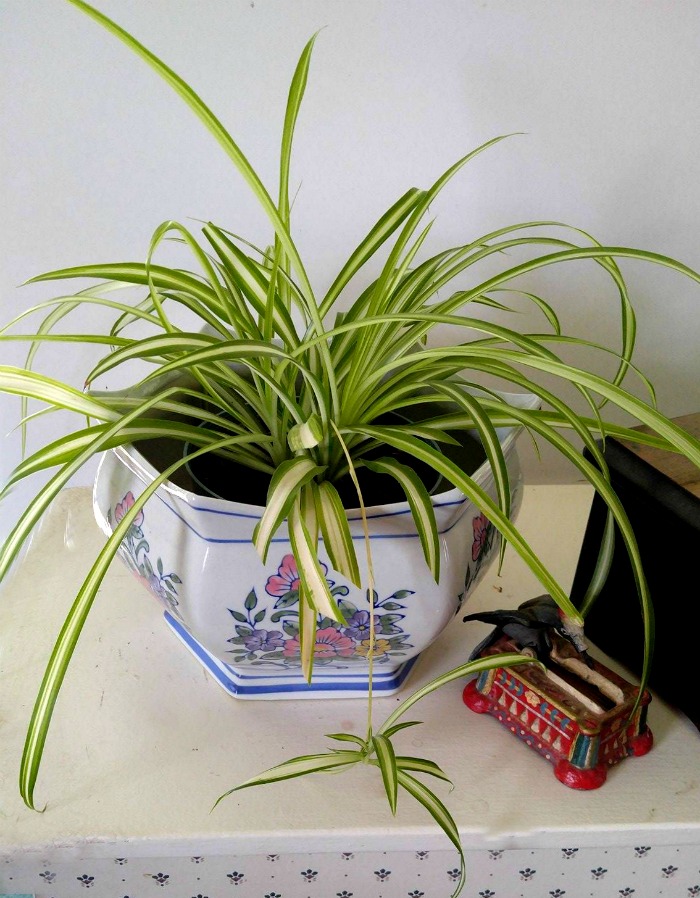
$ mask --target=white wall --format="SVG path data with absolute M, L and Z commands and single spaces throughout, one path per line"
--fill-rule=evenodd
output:
M 410 185 L 425 186 L 462 153 L 498 133 L 528 132 L 503 143 L 463 171 L 433 210 L 438 216 L 432 247 L 458 244 L 507 223 L 540 218 L 567 221 L 590 231 L 606 244 L 638 246 L 669 254 L 700 270 L 697 215 L 700 211 L 700 59 L 697 51 L 700 11 L 698 2 L 495 0 L 383 0 L 95 0 L 100 8 L 141 39 L 196 88 L 227 125 L 274 193 L 277 145 L 289 79 L 304 41 L 321 26 L 298 134 L 292 180 L 302 185 L 294 210 L 297 238 L 315 283 L 322 289 L 376 216 Z M 164 219 L 210 218 L 265 243 L 270 234 L 239 175 L 178 98 L 120 43 L 63 0 L 5 0 L 0 10 L 0 79 L 2 83 L 2 319 L 59 291 L 48 285 L 16 286 L 35 273 L 73 263 L 144 259 L 152 230 Z M 624 265 L 639 315 L 639 364 L 655 382 L 661 407 L 671 416 L 700 409 L 698 365 L 700 287 L 671 272 L 659 272 L 635 263 Z M 614 294 L 591 264 L 531 278 L 528 284 L 555 301 L 568 331 L 616 343 L 617 314 Z M 80 386 L 91 354 L 77 347 L 41 350 L 43 370 Z M 20 458 L 19 437 L 12 435 L 0 441 L 0 476 L 2 480 Z M 30 445 L 60 433 L 66 422 L 44 417 L 31 426 Z M 0 533 L 6 530 L 28 494 L 19 488 L 0 507 Z M 2 437 L 19 419 L 19 402 L 0 396 Z M 548 473 L 531 458 L 530 480 L 572 477 L 561 465 Z M 1 362 L 20 364 L 24 350 L 14 344 L 1 344 Z

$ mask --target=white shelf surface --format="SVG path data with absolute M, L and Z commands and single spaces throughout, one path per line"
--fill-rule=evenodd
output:
M 98 595 L 58 701 L 35 794 L 43 815 L 26 810 L 17 792 L 19 760 L 32 704 L 53 642 L 67 609 L 103 538 L 93 520 L 89 490 L 79 488 L 62 492 L 0 596 L 0 844 L 4 852 L 61 850 L 82 858 L 127 855 L 143 857 L 338 851 L 405 850 L 449 847 L 449 843 L 422 808 L 403 795 L 396 818 L 390 816 L 377 770 L 368 767 L 334 775 L 318 775 L 236 793 L 209 812 L 218 795 L 266 768 L 298 754 L 321 751 L 331 744 L 323 734 L 341 731 L 365 732 L 367 703 L 361 699 L 325 699 L 317 701 L 237 701 L 224 693 L 165 626 L 159 606 L 118 562 L 114 564 Z M 573 792 L 555 780 L 550 765 L 524 746 L 488 715 L 475 715 L 461 703 L 462 682 L 455 682 L 417 704 L 409 716 L 425 723 L 396 736 L 398 750 L 436 760 L 454 781 L 455 790 L 437 788 L 457 820 L 466 848 L 546 848 L 572 843 L 579 845 L 690 845 L 700 843 L 700 735 L 684 716 L 655 697 L 648 715 L 656 746 L 645 758 L 630 758 L 611 770 L 605 786 L 593 792 Z M 584 485 L 527 486 L 518 524 L 565 588 L 571 586 L 592 492 Z M 487 625 L 462 622 L 460 613 L 419 662 L 400 694 L 374 701 L 375 722 L 379 722 L 418 685 L 465 661 Z M 468 610 L 515 606 L 543 590 L 510 549 L 501 576 L 493 566 L 468 602 Z

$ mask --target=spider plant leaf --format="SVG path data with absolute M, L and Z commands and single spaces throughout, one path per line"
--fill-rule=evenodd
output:
M 235 792 L 252 786 L 269 784 L 313 773 L 326 771 L 354 764 L 362 760 L 362 753 L 348 750 L 298 756 L 290 759 L 283 763 L 270 768 L 264 772 L 247 780 L 224 793 L 218 798 L 213 807 L 217 806 L 223 799 Z
M 160 225 L 153 234 L 147 265 L 150 270 L 152 255 L 159 242 L 169 233 L 173 231 L 181 235 L 182 239 L 200 265 L 217 298 L 219 304 L 224 313 L 225 321 L 239 332 L 243 331 L 245 327 L 230 293 L 222 287 L 214 267 L 189 230 L 176 221 L 169 220 Z M 149 272 L 149 287 L 152 293 L 157 289 Z
M 356 349 L 354 362 L 350 374 L 347 390 L 351 392 L 365 369 L 367 359 L 372 359 L 380 355 L 383 346 L 391 346 L 394 341 L 394 336 L 404 325 L 391 321 L 386 324 L 375 327 L 369 334 L 365 334 L 361 346 Z M 394 300 L 394 294 L 397 286 L 402 282 L 413 259 L 427 237 L 435 221 L 431 221 L 425 226 L 385 285 L 385 292 L 381 302 L 376 303 L 378 312 L 393 312 Z
M 598 419 L 576 414 L 579 423 L 589 431 L 621 440 L 635 441 L 649 447 L 671 452 L 677 451 L 667 440 L 654 434 L 645 434 L 632 428 L 606 421 L 602 425 Z M 575 429 L 568 417 L 552 410 L 530 409 L 529 413 L 533 419 L 538 419 L 558 429 L 570 430 Z M 434 420 L 438 430 L 445 428 L 471 428 L 471 419 L 460 415 L 445 415 L 421 422 L 427 434 Z M 508 406 L 503 405 L 499 408 L 495 407 L 489 408 L 489 417 L 493 424 L 498 427 L 515 425 L 519 423 L 510 413 Z M 497 369 L 489 369 L 493 374 Z
M 539 308 L 551 326 L 554 334 L 561 334 L 561 323 L 553 307 L 542 298 L 532 292 L 510 288 L 498 288 L 493 292 L 516 294 L 526 298 Z
M 29 334 L 0 334 L 0 342 L 29 342 L 37 344 L 48 342 L 80 343 L 124 347 L 128 347 L 134 342 L 132 339 L 101 334 L 90 334 L 86 333 L 74 334 L 62 333 L 58 334 L 44 333 L 33 333 Z
M 284 264 L 284 260 L 279 258 L 282 252 L 281 250 L 274 257 L 266 292 L 265 311 L 262 322 L 262 328 L 263 338 L 267 341 L 272 341 L 274 333 L 275 304 L 280 304 L 288 311 L 290 307 L 287 299 L 288 293 L 285 283 L 279 278 L 280 266 Z
M 325 467 L 317 465 L 313 459 L 305 456 L 300 456 L 282 462 L 277 468 L 270 482 L 265 510 L 254 531 L 253 542 L 264 563 L 272 537 L 284 519 L 289 513 L 302 486 L 324 471 Z
M 0 548 L 0 582 L 3 578 L 28 536 L 51 502 L 70 479 L 93 455 L 115 444 L 129 442 L 129 426 L 162 399 L 174 394 L 177 390 L 171 389 L 151 397 L 127 415 L 119 417 L 117 421 L 100 428 L 98 433 L 77 449 L 73 449 L 64 465 L 39 491 L 29 503 L 10 533 Z M 75 443 L 73 436 L 68 436 L 35 453 L 30 462 L 35 469 L 48 459 L 51 464 L 55 464 L 56 453 L 61 451 L 61 447 L 67 448 Z M 10 477 L 10 482 L 14 483 L 23 475 L 15 470 Z
M 152 357 L 167 357 L 173 354 L 189 352 L 202 348 L 208 348 L 214 345 L 220 345 L 219 341 L 215 336 L 202 333 L 193 333 L 177 332 L 160 334 L 152 337 L 146 337 L 139 340 L 129 340 L 127 344 L 104 358 L 93 367 L 86 379 L 86 383 L 90 384 L 96 379 L 119 365 L 134 359 L 144 359 Z M 160 375 L 160 369 L 156 372 Z
M 332 483 L 324 480 L 318 484 L 317 497 L 317 511 L 325 548 L 334 570 L 339 572 L 356 586 L 361 588 L 361 580 L 357 558 L 345 510 L 339 495 Z
M 423 191 L 413 188 L 408 191 L 381 217 L 354 251 L 339 273 L 329 289 L 320 306 L 320 313 L 324 318 L 344 288 L 354 276 L 396 230 L 411 212 L 424 195 Z
M 582 616 L 586 616 L 590 608 L 601 592 L 609 574 L 614 556 L 615 540 L 615 521 L 613 513 L 608 509 L 599 551 L 590 580 L 579 606 Z
M 504 357 L 514 362 L 552 374 L 591 390 L 611 401 L 620 408 L 651 428 L 664 438 L 678 451 L 682 453 L 696 465 L 700 467 L 700 442 L 657 411 L 621 388 L 592 373 L 546 358 L 537 358 L 517 359 L 517 353 L 509 353 L 506 349 Z
M 288 519 L 289 536 L 294 556 L 297 562 L 301 584 L 308 594 L 310 602 L 319 614 L 343 624 L 347 623 L 331 593 L 325 574 L 318 560 L 318 544 L 312 537 L 302 511 L 302 501 L 299 491 L 293 497 Z
M 456 898 L 462 890 L 465 880 L 465 860 L 458 829 L 452 816 L 444 804 L 431 790 L 418 780 L 403 770 L 398 770 L 397 776 L 399 784 L 421 804 L 423 805 L 458 851 L 460 859 L 460 878 L 451 898 Z
M 588 259 L 603 260 L 621 258 L 628 258 L 647 262 L 672 269 L 700 284 L 700 274 L 682 263 L 665 255 L 627 247 L 597 245 L 593 247 L 575 247 L 543 255 L 500 272 L 467 291 L 468 295 L 478 296 L 492 291 L 504 283 L 543 267 L 564 262 Z M 628 327 L 633 327 L 633 322 L 628 322 Z M 442 311 L 440 303 L 436 310 Z M 536 242 L 545 242 L 542 238 Z M 449 305 L 444 311 L 450 311 Z
M 320 443 L 324 436 L 323 428 L 321 420 L 318 414 L 315 413 L 304 422 L 293 426 L 288 433 L 288 444 L 291 451 L 296 453 L 301 450 L 314 448 Z
M 27 284 L 53 280 L 77 278 L 96 278 L 133 284 L 148 286 L 150 276 L 154 285 L 159 289 L 164 290 L 180 291 L 190 294 L 217 311 L 223 318 L 224 310 L 220 307 L 215 293 L 204 281 L 187 272 L 155 265 L 148 266 L 144 263 L 104 263 L 79 266 L 50 271 L 28 279 Z
M 34 328 L 35 333 L 49 332 L 59 320 L 84 304 L 94 304 L 116 309 L 126 312 L 132 311 L 133 306 L 106 298 L 102 295 L 116 290 L 129 289 L 126 285 L 115 282 L 108 282 L 101 285 L 94 285 L 75 294 L 59 296 L 46 300 L 25 308 L 0 328 L 0 334 L 6 333 L 26 318 L 43 311 L 50 310 L 48 314 L 38 327 Z M 150 322 L 158 325 L 158 319 L 151 316 Z
M 109 424 L 99 424 L 72 433 L 48 444 L 22 461 L 17 465 L 0 491 L 0 499 L 19 481 L 42 470 L 68 463 L 83 450 L 91 446 L 110 429 Z M 141 440 L 166 437 L 199 445 L 205 445 L 215 442 L 223 436 L 200 427 L 176 421 L 152 418 L 141 418 L 145 411 L 141 405 L 138 411 L 139 420 L 130 424 L 127 416 L 121 418 L 122 427 L 114 432 L 101 447 L 99 451 L 104 451 L 121 445 L 135 443 Z M 260 434 L 261 441 L 270 438 Z
M 459 446 L 459 441 L 446 431 L 434 426 L 427 428 L 422 421 L 403 424 L 401 423 L 394 425 L 399 432 L 405 432 L 413 436 L 423 439 L 444 443 L 455 446 Z
M 354 734 L 342 733 L 334 733 L 332 734 L 326 734 L 326 737 L 332 739 L 343 742 L 351 742 L 357 744 L 363 749 L 367 748 L 365 740 L 361 737 Z
M 54 326 L 66 316 L 86 302 L 93 302 L 110 305 L 111 301 L 104 299 L 101 295 L 119 289 L 123 289 L 122 285 L 111 283 L 99 287 L 91 287 L 79 292 L 76 296 L 62 297 L 30 307 L 9 321 L 7 325 L 0 329 L 0 334 L 4 334 L 26 317 L 34 314 L 38 311 L 50 310 L 36 330 L 37 335 L 50 333 Z M 23 457 L 26 451 L 26 422 L 28 411 L 28 399 L 23 396 L 21 400 L 21 450 Z M 30 370 L 39 347 L 38 343 L 32 342 L 29 347 L 23 368 Z
M 317 511 L 317 503 L 316 496 L 318 485 L 315 480 L 311 480 L 300 489 L 299 496 L 299 509 L 301 517 L 309 534 L 312 545 L 318 547 L 319 533 L 319 525 Z
M 440 365 L 450 358 L 462 358 L 468 366 L 472 358 L 489 360 L 510 365 L 521 365 L 554 375 L 572 384 L 582 386 L 610 400 L 618 407 L 652 429 L 700 468 L 700 442 L 673 422 L 622 388 L 593 373 L 564 363 L 553 357 L 536 356 L 526 353 L 470 343 L 465 345 L 422 350 L 419 356 L 413 354 L 406 356 L 399 362 L 393 362 L 374 372 L 373 379 L 388 373 L 395 367 L 414 363 L 418 366 L 428 366 L 431 359 Z M 372 428 L 366 428 L 367 435 Z
M 318 613 L 311 597 L 303 582 L 300 582 L 299 591 L 299 634 L 300 664 L 303 675 L 308 683 L 312 682 L 313 668 L 315 657 L 315 637 L 317 629 L 317 623 Z
M 256 173 L 238 146 L 217 118 L 196 93 L 170 68 L 131 35 L 106 16 L 82 0 L 68 0 L 121 40 L 159 74 L 187 104 L 202 122 L 233 162 L 253 192 L 260 205 L 268 217 L 286 253 L 292 261 L 308 297 L 314 296 L 303 265 L 289 232 L 273 201 Z
M 387 259 L 373 292 L 373 298 L 370 308 L 370 314 L 374 314 L 381 305 L 386 287 L 399 263 L 400 258 L 419 222 L 435 198 L 453 176 L 465 165 L 483 151 L 501 141 L 508 135 L 502 135 L 488 141 L 465 155 L 444 172 L 427 191 L 423 192 L 413 209 Z
M 512 667 L 527 663 L 534 663 L 543 668 L 540 662 L 519 653 L 504 653 L 466 662 L 435 678 L 415 692 L 401 703 L 389 716 L 378 731 L 381 736 L 392 730 L 401 716 L 418 701 L 429 694 L 455 680 L 464 678 L 480 672 L 498 667 Z
M 397 481 L 403 490 L 410 507 L 427 565 L 436 581 L 439 581 L 440 571 L 440 544 L 435 515 L 430 496 L 423 482 L 413 469 L 390 457 L 387 457 L 371 461 L 365 460 L 364 465 L 376 473 L 389 474 Z
M 289 227 L 289 174 L 293 140 L 296 122 L 306 88 L 309 68 L 312 51 L 319 32 L 316 32 L 306 44 L 298 62 L 291 82 L 286 106 L 282 137 L 282 142 L 280 158 L 280 180 L 278 206 L 280 216 L 283 222 Z
M 427 464 L 445 477 L 465 494 L 486 516 L 520 555 L 533 573 L 540 581 L 566 614 L 576 620 L 580 620 L 579 613 L 561 587 L 511 522 L 502 512 L 497 503 L 453 462 L 437 451 L 420 440 L 399 432 L 392 427 L 364 425 L 361 431 L 364 435 L 375 438 L 402 451 L 405 451 Z M 355 428 L 344 428 L 349 433 L 361 432 Z
M 588 341 L 577 337 L 570 337 L 566 335 L 545 334 L 530 335 L 540 344 L 553 343 L 590 348 L 613 357 L 620 365 L 624 365 L 625 374 L 633 374 L 641 383 L 648 394 L 650 404 L 655 407 L 657 405 L 655 388 L 647 376 L 635 365 L 630 361 L 625 361 L 618 353 L 592 341 Z M 600 410 L 609 400 L 605 400 L 593 409 L 600 418 Z M 619 385 L 619 379 L 608 378 L 615 385 Z M 581 388 L 581 392 L 587 397 L 587 393 Z
M 228 270 L 236 285 L 251 304 L 262 321 L 268 316 L 268 294 L 270 278 L 221 231 L 210 221 L 204 228 L 203 232 Z M 299 345 L 299 339 L 289 313 L 283 304 L 278 300 L 271 304 L 274 329 L 291 349 Z
M 15 395 L 24 396 L 44 402 L 63 409 L 76 412 L 82 415 L 104 421 L 114 421 L 119 415 L 105 404 L 73 388 L 40 374 L 12 366 L 0 365 L 0 390 Z
M 263 341 L 243 340 L 226 341 L 216 340 L 212 346 L 183 355 L 167 363 L 160 365 L 157 371 L 145 378 L 143 382 L 180 370 L 217 362 L 239 362 L 257 372 L 258 376 L 264 378 L 298 422 L 304 420 L 302 412 L 297 408 L 293 396 L 277 383 L 282 377 L 282 365 L 293 365 L 302 375 L 312 391 L 325 429 L 330 415 L 332 396 L 328 396 L 325 383 L 321 384 L 318 378 L 296 358 L 287 353 L 281 348 Z M 259 397 L 255 391 L 235 376 L 234 372 L 229 372 L 224 368 L 219 370 L 219 379 L 228 377 L 236 381 L 236 389 L 240 392 L 245 392 L 247 401 L 254 406 L 259 405 Z M 260 359 L 269 358 L 279 360 L 280 364 L 272 378 L 250 360 L 256 357 Z
M 383 730 L 383 734 L 389 738 L 390 738 L 398 732 L 403 729 L 409 728 L 417 725 L 421 725 L 423 721 L 405 721 L 396 724 Z
M 20 768 L 19 784 L 21 796 L 29 808 L 35 809 L 34 791 L 53 710 L 75 647 L 100 585 L 129 528 L 145 503 L 156 490 L 183 465 L 211 449 L 207 447 L 191 453 L 170 466 L 147 486 L 121 520 L 100 552 L 81 587 L 62 627 L 52 652 L 36 699 L 26 737 Z M 210 448 L 219 448 L 247 441 L 246 436 L 234 436 L 219 441 Z
M 434 777 L 453 785 L 451 780 L 437 764 L 429 760 L 411 756 L 396 756 L 396 764 L 398 769 L 404 771 L 420 772 Z
M 530 424 L 532 429 L 544 436 L 562 455 L 570 460 L 583 474 L 603 500 L 618 527 L 628 554 L 640 604 L 644 637 L 644 653 L 638 701 L 647 683 L 653 651 L 654 637 L 654 619 L 653 606 L 644 572 L 642 559 L 632 526 L 621 502 L 607 478 L 572 446 L 556 431 L 541 422 Z M 599 590 L 601 578 L 606 574 L 609 563 L 609 553 L 612 547 L 612 534 L 609 530 L 611 524 L 608 520 L 604 539 L 593 578 L 593 588 L 589 587 L 586 594 L 584 606 L 579 611 L 583 615 L 588 611 Z
M 481 441 L 492 470 L 500 506 L 506 516 L 510 516 L 511 502 L 510 484 L 507 467 L 502 447 L 495 429 L 478 398 L 456 385 L 444 382 L 438 382 L 433 385 L 437 392 L 441 393 L 453 403 L 464 410 L 472 419 Z
M 372 744 L 380 770 L 392 815 L 396 816 L 398 786 L 398 768 L 394 750 L 389 738 L 380 734 L 375 734 L 372 739 Z

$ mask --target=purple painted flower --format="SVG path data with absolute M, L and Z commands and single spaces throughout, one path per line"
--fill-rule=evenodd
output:
M 148 585 L 153 593 L 164 601 L 167 601 L 169 597 L 167 592 L 160 579 L 155 573 L 151 573 L 148 579 Z
M 271 651 L 284 645 L 284 637 L 281 631 L 274 630 L 270 631 L 263 629 L 258 629 L 245 639 L 244 644 L 246 648 L 249 652 L 264 651 L 262 652 Z
M 130 490 L 124 497 L 122 501 L 115 506 L 115 520 L 118 524 L 134 504 L 135 500 L 133 493 Z M 143 511 L 139 511 L 134 520 L 132 526 L 140 528 L 143 523 L 144 517 Z
M 361 611 L 356 611 L 349 620 L 347 625 L 343 630 L 345 635 L 357 641 L 361 641 L 370 637 L 370 630 L 371 628 L 369 612 L 363 610 Z

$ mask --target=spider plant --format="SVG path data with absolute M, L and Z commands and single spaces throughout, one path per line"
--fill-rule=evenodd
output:
M 126 532 L 150 496 L 185 463 L 212 452 L 263 474 L 269 481 L 265 511 L 254 536 L 263 559 L 278 527 L 286 518 L 300 576 L 300 632 L 304 670 L 312 677 L 314 634 L 319 615 L 343 620 L 316 556 L 320 537 L 336 571 L 373 595 L 371 557 L 368 583 L 362 583 L 338 484 L 347 476 L 355 483 L 363 516 L 366 500 L 357 478 L 363 467 L 399 482 L 415 517 L 426 562 L 436 579 L 441 575 L 437 528 L 428 490 L 402 455 L 424 463 L 457 487 L 483 511 L 570 618 L 580 622 L 605 579 L 616 524 L 633 566 L 645 625 L 645 683 L 653 645 L 652 608 L 637 545 L 625 511 L 611 486 L 599 439 L 614 436 L 681 453 L 700 467 L 700 444 L 656 410 L 652 386 L 634 366 L 635 316 L 618 260 L 628 258 L 665 266 L 700 282 L 700 275 L 670 257 L 630 248 L 603 246 L 583 231 L 550 221 L 525 221 L 470 238 L 464 245 L 426 252 L 432 221 L 425 221 L 430 206 L 449 181 L 475 157 L 504 138 L 499 136 L 461 157 L 427 189 L 409 189 L 378 220 L 348 258 L 325 294 L 315 293 L 291 233 L 289 189 L 292 143 L 316 36 L 305 46 L 291 81 L 282 135 L 277 198 L 272 196 L 223 124 L 179 76 L 123 29 L 82 0 L 68 0 L 118 38 L 169 83 L 212 134 L 254 194 L 272 227 L 271 246 L 261 248 L 209 221 L 197 235 L 177 221 L 165 221 L 154 232 L 145 261 L 84 265 L 48 272 L 32 282 L 91 277 L 97 285 L 28 308 L 0 331 L 0 341 L 26 340 L 31 345 L 24 368 L 0 366 L 0 389 L 89 420 L 25 458 L 16 468 L 0 495 L 31 473 L 52 470 L 0 550 L 0 578 L 57 492 L 96 453 L 166 434 L 190 446 L 186 456 L 162 472 L 134 502 L 100 552 L 67 617 L 50 658 L 29 725 L 21 767 L 20 790 L 27 805 L 34 808 L 34 789 L 53 709 L 79 635 L 100 584 Z M 557 448 L 608 503 L 609 523 L 596 572 L 582 608 L 578 610 L 510 520 L 511 489 L 495 428 L 516 424 Z M 414 721 L 398 723 L 398 716 L 438 686 L 489 665 L 523 662 L 518 655 L 465 664 L 418 691 L 377 730 L 373 729 L 370 693 L 367 735 L 335 734 L 331 737 L 354 747 L 292 759 L 244 786 L 367 762 L 379 767 L 392 812 L 400 786 L 428 809 L 461 853 L 456 825 L 439 798 L 414 775 L 446 776 L 430 761 L 396 755 L 391 737 Z M 615 349 L 565 334 L 551 302 L 519 286 L 522 275 L 576 260 L 588 260 L 609 275 L 620 311 L 621 339 Z M 153 368 L 140 382 L 141 398 L 92 394 L 33 371 L 34 357 L 41 344 L 101 344 L 106 352 L 85 376 L 85 385 L 133 359 L 148 362 Z M 497 497 L 494 501 L 438 447 L 453 443 L 458 430 L 477 430 L 494 473 Z M 478 316 L 480 305 L 507 315 L 520 303 L 533 304 L 542 315 L 542 333 L 527 333 Z M 570 345 L 592 348 L 618 361 L 611 379 L 566 362 L 558 353 Z M 55 333 L 55 325 L 78 318 L 86 306 L 99 306 L 114 316 L 102 333 Z M 483 379 L 538 395 L 540 410 L 510 408 Z M 156 260 L 164 240 L 177 240 L 193 267 L 165 267 Z M 379 275 L 362 291 L 354 292 L 355 276 L 389 244 Z M 648 436 L 602 417 L 607 404 L 652 430 Z M 440 324 L 463 336 L 456 345 L 429 347 L 426 338 Z M 506 250 L 517 249 L 526 259 L 485 277 L 481 263 L 507 259 Z M 554 387 L 541 384 L 541 376 L 576 391 L 587 413 L 576 412 Z M 201 323 L 201 330 L 181 330 L 172 311 L 184 308 Z M 622 385 L 631 373 L 648 388 L 650 401 L 642 401 Z M 419 422 L 397 423 L 388 416 L 418 407 L 429 410 Z M 15 333 L 16 326 L 33 315 L 43 316 L 30 333 Z M 590 451 L 590 462 L 566 438 L 573 434 Z M 345 312 L 337 312 L 340 295 L 354 297 Z M 185 386 L 167 380 L 179 374 L 190 378 Z

